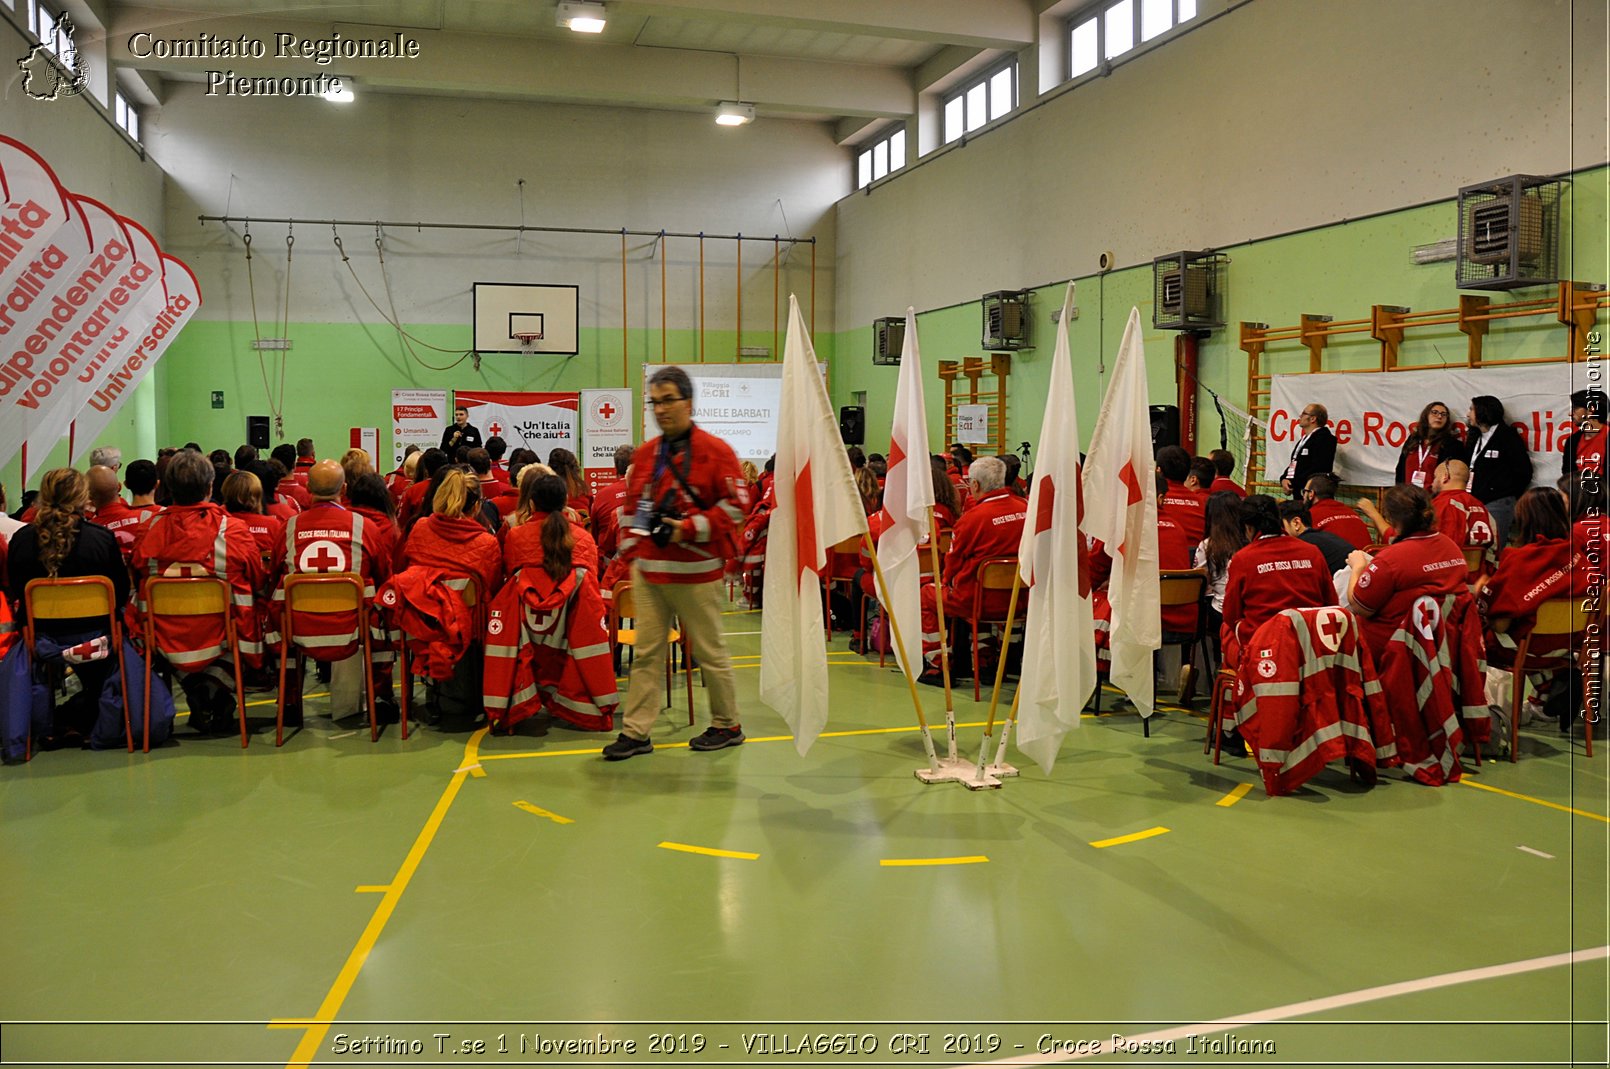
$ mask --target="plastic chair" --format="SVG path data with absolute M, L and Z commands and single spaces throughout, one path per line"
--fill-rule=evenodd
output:
M 377 741 L 379 736 L 374 684 L 372 646 L 369 628 L 369 612 L 363 596 L 363 578 L 354 572 L 293 574 L 286 576 L 283 584 L 284 606 L 281 635 L 278 695 L 276 705 L 276 746 L 283 745 L 287 667 L 294 654 L 298 654 L 294 631 L 295 613 L 355 613 L 359 644 L 365 668 L 365 687 L 372 742 Z M 403 715 L 403 737 L 407 738 L 407 720 Z
M 53 579 L 43 578 L 29 581 L 24 590 L 24 601 L 27 620 L 24 630 L 24 639 L 30 658 L 37 647 L 36 620 L 70 619 L 106 616 L 109 622 L 109 640 L 113 656 L 117 657 L 124 701 L 125 735 L 129 752 L 133 753 L 132 722 L 126 698 L 129 692 L 122 654 L 123 630 L 116 611 L 116 592 L 111 580 L 103 575 Z M 25 760 L 31 760 L 31 730 L 25 743 Z
M 636 619 L 632 582 L 623 581 L 616 585 L 610 595 L 608 623 L 611 647 L 618 652 L 621 647 L 636 647 L 636 628 L 620 626 L 623 619 Z M 667 635 L 667 654 L 665 659 L 666 703 L 668 707 L 672 704 L 672 665 L 671 648 L 680 646 L 687 690 L 689 726 L 694 725 L 692 666 L 687 637 L 676 626 L 671 626 Z
M 1518 760 L 1518 719 L 1523 700 L 1523 683 L 1525 674 L 1567 668 L 1580 652 L 1584 654 L 1589 627 L 1596 621 L 1597 610 L 1589 607 L 1594 599 L 1577 598 L 1552 598 L 1539 605 L 1532 630 L 1518 644 L 1511 670 L 1512 690 L 1510 715 L 1510 759 L 1512 763 Z M 1592 757 L 1592 721 L 1584 717 L 1586 728 L 1586 755 Z M 1534 649 L 1568 652 L 1561 654 L 1533 654 Z
M 1188 632 L 1165 632 L 1162 645 L 1179 645 L 1182 651 L 1182 669 L 1179 701 L 1185 705 L 1194 689 L 1196 672 L 1195 653 L 1204 631 L 1206 600 L 1207 578 L 1204 573 L 1191 570 L 1162 570 L 1159 574 L 1159 600 L 1161 609 L 1194 604 L 1198 609 L 1193 629 Z
M 145 749 L 149 751 L 150 706 L 154 658 L 159 651 L 155 632 L 157 619 L 163 617 L 221 616 L 224 622 L 225 648 L 233 663 L 237 711 L 242 749 L 249 745 L 240 649 L 231 603 L 231 589 L 223 579 L 208 576 L 170 577 L 153 575 L 142 586 L 142 601 L 145 606 L 143 628 L 145 676 Z

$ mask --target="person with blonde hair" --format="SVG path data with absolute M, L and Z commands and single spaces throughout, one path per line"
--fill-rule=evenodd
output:
M 453 467 L 445 470 L 431 500 L 431 512 L 418 520 L 410 530 L 399 556 L 399 569 L 416 566 L 436 568 L 455 575 L 473 575 L 479 579 L 483 595 L 489 598 L 497 590 L 503 575 L 503 557 L 498 541 L 477 519 L 481 501 L 479 490 L 472 475 Z
M 362 475 L 375 472 L 369 453 L 361 448 L 351 448 L 341 458 L 339 462 L 345 475 L 345 484 L 349 487 Z

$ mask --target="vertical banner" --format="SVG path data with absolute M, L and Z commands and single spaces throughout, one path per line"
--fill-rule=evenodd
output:
M 371 464 L 379 470 L 380 461 L 379 454 L 379 429 L 374 427 L 358 428 L 349 429 L 349 448 L 363 450 L 368 454 Z
M 57 273 L 88 249 L 87 225 L 70 202 L 70 197 L 46 162 L 22 143 L 0 135 L 0 297 L 5 297 L 4 312 L 0 312 L 0 337 L 15 325 L 7 314 L 25 312 L 29 301 L 56 278 Z
M 523 447 L 533 450 L 544 463 L 553 448 L 564 448 L 576 454 L 578 448 L 577 427 L 579 396 L 577 392 L 519 392 L 454 390 L 454 405 L 468 408 L 469 423 L 480 430 L 483 442 L 493 436 L 503 437 L 510 451 Z M 438 443 L 446 423 L 436 429 Z
M 393 468 L 400 468 L 406 448 L 410 445 L 416 445 L 422 450 L 437 446 L 441 440 L 442 430 L 452 419 L 447 409 L 446 390 L 393 389 L 392 394 L 393 421 Z
M 580 457 L 589 493 L 595 493 L 604 486 L 617 480 L 613 456 L 620 445 L 634 445 L 631 411 L 631 392 L 624 389 L 581 390 L 580 401 L 582 451 Z

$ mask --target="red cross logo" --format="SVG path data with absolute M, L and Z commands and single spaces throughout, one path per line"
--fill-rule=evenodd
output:
M 328 540 L 317 540 L 303 548 L 298 557 L 298 571 L 306 573 L 320 573 L 339 572 L 347 570 L 347 560 L 345 552 L 339 544 Z
M 1343 610 L 1333 607 L 1321 609 L 1316 616 L 1315 630 L 1328 650 L 1332 652 L 1338 651 L 1347 630 L 1347 617 Z
M 163 573 L 164 577 L 205 577 L 210 574 L 204 566 L 198 563 L 188 562 L 174 562 L 166 566 Z
M 1436 602 L 1428 596 L 1423 596 L 1416 600 L 1411 610 L 1411 619 L 1416 630 L 1425 640 L 1431 640 L 1440 621 L 1440 612 Z
M 610 402 L 606 401 L 599 407 L 599 412 L 605 420 L 612 420 L 617 410 Z
M 503 428 L 495 419 L 493 422 L 489 424 L 489 430 L 492 435 L 495 436 L 501 435 Z

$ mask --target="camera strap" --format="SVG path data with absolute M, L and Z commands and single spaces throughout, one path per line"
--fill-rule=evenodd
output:
M 670 440 L 662 437 L 661 446 L 657 453 L 655 472 L 652 485 L 656 486 L 667 469 L 700 512 L 706 508 L 698 494 L 688 483 L 687 475 L 691 473 L 693 464 L 691 434 L 690 429 L 686 454 L 686 471 L 679 470 L 672 450 Z

